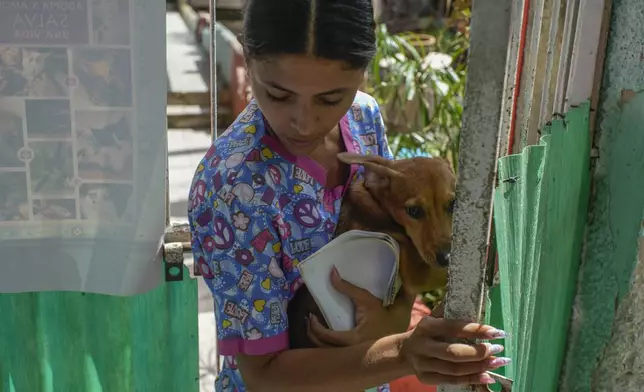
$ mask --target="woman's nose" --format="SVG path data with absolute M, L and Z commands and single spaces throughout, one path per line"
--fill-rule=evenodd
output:
M 291 119 L 291 125 L 300 135 L 305 136 L 312 136 L 315 132 L 314 122 L 315 123 L 314 115 L 310 107 L 306 106 L 302 106 L 295 110 Z

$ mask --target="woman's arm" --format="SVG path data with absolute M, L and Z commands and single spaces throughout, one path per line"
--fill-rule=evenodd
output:
M 252 392 L 289 391 L 361 391 L 415 373 L 421 380 L 429 384 L 446 383 L 467 384 L 492 382 L 491 378 L 483 372 L 508 364 L 507 358 L 490 357 L 502 351 L 503 347 L 486 343 L 473 345 L 445 343 L 445 338 L 482 339 L 493 339 L 503 337 L 504 333 L 491 327 L 477 324 L 431 318 L 425 318 L 411 331 L 384 337 L 377 340 L 346 345 L 342 347 L 293 350 L 265 356 L 237 355 L 237 362 L 243 377 Z M 332 274 L 332 282 L 335 288 L 352 299 L 366 320 L 371 314 L 379 314 L 380 305 L 367 307 L 370 293 L 342 280 L 338 274 Z M 310 336 L 315 342 L 324 337 L 341 337 L 345 332 L 327 330 L 313 318 L 310 323 Z M 387 323 L 381 317 L 379 323 Z
M 510 359 L 494 356 L 504 350 L 503 346 L 488 343 L 468 344 L 445 342 L 452 339 L 485 340 L 503 338 L 505 333 L 490 326 L 451 320 L 438 319 L 426 317 L 412 331 L 390 336 L 375 341 L 342 348 L 306 349 L 285 351 L 275 355 L 259 357 L 237 356 L 237 363 L 248 386 L 253 392 L 294 391 L 306 390 L 307 392 L 328 391 L 352 392 L 364 390 L 414 373 L 421 382 L 429 385 L 446 384 L 491 384 L 495 381 L 486 372 L 507 365 Z
M 400 348 L 408 333 L 383 338 L 377 341 L 341 348 L 327 348 L 287 350 L 277 354 L 259 356 L 237 355 L 237 363 L 249 391 L 258 392 L 299 392 L 305 390 L 309 392 L 345 391 L 352 392 L 365 390 L 413 373 L 412 368 L 405 362 L 400 354 Z
M 258 193 L 266 191 L 268 184 L 241 187 L 243 194 L 238 192 L 239 185 L 253 184 L 257 172 L 250 169 L 248 165 L 239 165 L 235 171 L 227 169 L 228 155 L 218 153 L 212 147 L 197 169 L 190 192 L 188 217 L 190 222 L 193 255 L 196 263 L 201 269 L 201 275 L 213 294 L 218 353 L 223 356 L 250 355 L 265 355 L 279 352 L 288 348 L 288 321 L 286 307 L 293 285 L 288 279 L 294 268 L 293 262 L 286 260 L 278 227 L 281 221 L 279 213 L 271 204 L 248 202 Z M 217 142 L 226 143 L 225 139 L 219 138 Z

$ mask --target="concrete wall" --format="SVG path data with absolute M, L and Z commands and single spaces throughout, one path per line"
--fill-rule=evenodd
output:
M 611 21 L 595 135 L 595 145 L 599 152 L 592 175 L 593 189 L 586 232 L 586 246 L 582 257 L 576 298 L 568 343 L 567 360 L 562 377 L 560 391 L 602 391 L 638 392 L 644 389 L 644 248 L 642 236 L 642 217 L 644 210 L 644 27 L 644 2 L 640 0 L 613 0 Z

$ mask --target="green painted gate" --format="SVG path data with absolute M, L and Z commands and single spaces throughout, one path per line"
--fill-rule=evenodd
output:
M 183 280 L 161 283 L 151 291 L 131 296 L 113 296 L 74 292 L 31 292 L 0 295 L 0 392 L 197 392 L 199 387 L 199 368 L 197 318 L 197 284 L 184 267 Z M 54 46 L 65 53 L 67 72 L 56 68 L 56 78 L 63 74 L 66 87 L 83 85 L 73 66 L 86 48 L 89 60 L 106 49 L 120 54 L 105 55 L 105 59 L 128 58 L 117 64 L 102 59 L 92 70 L 100 76 L 104 75 L 106 64 L 110 64 L 109 76 L 120 75 L 123 86 L 131 89 L 118 104 L 119 110 L 137 112 L 131 126 L 138 131 L 132 137 L 136 157 L 131 180 L 141 179 L 135 192 L 137 199 L 130 204 L 137 230 L 127 231 L 125 239 L 146 242 L 146 235 L 154 236 L 163 229 L 164 189 L 167 161 L 166 116 L 166 75 L 165 4 L 146 0 L 100 1 L 23 1 L 7 2 L 25 6 L 1 10 L 3 46 L 27 47 Z M 35 40 L 46 33 L 12 40 L 12 20 L 47 20 L 46 26 L 31 26 L 37 32 L 64 19 L 65 26 L 57 25 L 52 34 L 58 42 Z M 116 106 L 104 102 L 74 106 L 82 99 L 64 89 L 65 93 L 55 98 L 69 101 L 69 112 Z M 112 42 L 91 30 L 98 21 L 105 21 L 105 30 L 118 33 Z M 157 263 L 147 272 L 164 274 L 164 264 Z M 4 92 L 20 102 L 36 96 L 14 95 Z M 53 228 L 62 232 L 67 223 L 54 222 Z M 4 245 L 14 240 L 4 236 L 0 242 Z M 11 261 L 9 256 L 0 254 L 0 261 Z M 0 276 L 15 270 L 0 269 Z M 92 251 L 93 237 L 85 245 Z M 28 140 L 29 132 L 25 124 L 24 139 Z M 99 222 L 91 228 L 103 229 Z M 33 268 L 18 271 L 33 273 Z M 70 140 L 76 136 L 70 128 Z
M 514 380 L 513 392 L 556 391 L 563 361 L 567 335 L 579 265 L 588 205 L 590 161 L 589 103 L 569 110 L 564 119 L 557 119 L 543 129 L 540 144 L 524 148 L 522 153 L 504 157 L 499 160 L 498 184 L 495 191 L 495 227 L 499 259 L 500 285 L 492 289 L 491 303 L 488 307 L 488 320 L 502 320 L 503 327 L 510 334 L 505 340 L 506 352 L 514 361 L 505 371 L 506 376 Z
M 148 293 L 127 297 L 121 297 L 71 292 L 54 292 L 7 294 L 0 294 L 0 392 L 196 392 L 199 388 L 198 334 L 197 327 L 197 281 L 190 278 L 186 268 L 183 281 L 164 283 Z

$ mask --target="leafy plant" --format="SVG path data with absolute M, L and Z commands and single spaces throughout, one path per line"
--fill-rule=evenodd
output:
M 469 41 L 469 9 L 467 5 L 455 9 L 443 27 L 431 32 L 390 34 L 385 25 L 379 25 L 377 31 L 378 50 L 369 72 L 367 89 L 380 103 L 390 146 L 396 159 L 417 156 L 439 156 L 448 159 L 456 171 L 457 167 L 466 73 L 466 57 Z M 446 294 L 443 288 L 422 294 L 422 299 L 431 309 L 439 304 Z
M 449 159 L 456 168 L 462 112 L 462 99 L 464 91 L 466 71 L 464 57 L 468 42 L 467 35 L 459 31 L 453 33 L 444 27 L 433 34 L 408 32 L 394 35 L 389 33 L 385 25 L 381 23 L 377 30 L 377 41 L 378 49 L 368 76 L 368 91 L 380 102 L 391 148 L 395 156 L 423 155 L 440 156 Z

